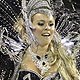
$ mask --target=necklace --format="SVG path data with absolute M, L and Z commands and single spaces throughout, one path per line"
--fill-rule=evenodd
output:
M 29 51 L 31 55 L 32 59 L 32 60 L 37 68 L 41 71 L 41 75 L 44 75 L 47 71 L 48 73 L 48 71 L 51 67 L 50 63 L 54 64 L 52 63 L 54 63 L 53 60 L 52 52 L 50 51 L 49 51 L 44 54 L 42 55 L 44 56 L 40 56 L 33 52 L 32 51 L 30 47 L 29 46 Z M 56 61 L 56 60 L 55 59 L 55 61 Z

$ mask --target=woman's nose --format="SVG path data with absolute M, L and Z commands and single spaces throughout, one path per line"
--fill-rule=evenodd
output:
M 50 28 L 51 27 L 47 24 L 45 27 L 45 30 L 49 30 Z

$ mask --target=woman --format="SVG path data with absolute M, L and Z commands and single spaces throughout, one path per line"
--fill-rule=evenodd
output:
M 73 55 L 69 54 L 68 49 L 66 46 L 65 47 L 61 41 L 61 38 L 59 34 L 56 32 L 55 25 L 55 16 L 52 11 L 51 9 L 49 0 L 30 0 L 26 7 L 26 1 L 24 0 L 22 0 L 22 8 L 23 19 L 20 19 L 14 26 L 15 30 L 22 36 L 22 40 L 29 44 L 28 48 L 25 48 L 24 51 L 25 52 L 21 51 L 18 53 L 17 52 L 17 56 L 19 55 L 20 60 L 17 60 L 20 62 L 15 61 L 15 63 L 18 63 L 16 67 L 15 68 L 14 73 L 11 79 L 12 80 L 27 80 L 25 79 L 32 80 L 78 80 L 78 72 L 76 68 L 75 64 L 73 60 Z
M 68 80 L 72 80 L 72 79 L 76 80 L 78 79 L 78 75 L 77 75 L 78 73 L 76 69 L 75 64 L 74 64 L 72 56 L 70 54 L 70 57 L 65 54 L 68 53 L 67 48 L 64 48 L 63 44 L 61 42 L 61 38 L 57 32 L 56 33 L 55 26 L 55 19 L 54 15 L 55 16 L 52 12 L 49 2 L 46 0 L 41 1 L 37 0 L 38 1 L 31 0 L 28 4 L 26 8 L 26 2 L 24 1 L 22 1 L 22 4 L 23 10 L 22 10 L 24 22 L 23 24 L 25 25 L 22 25 L 27 27 L 23 27 L 20 29 L 17 27 L 14 28 L 21 34 L 21 35 L 25 36 L 24 34 L 27 32 L 29 39 L 31 39 L 31 44 L 29 48 L 27 50 L 22 59 L 21 68 L 21 69 L 25 69 L 34 70 L 32 71 L 39 73 L 45 80 L 45 77 L 49 75 L 50 74 L 55 74 L 56 76 L 56 72 L 60 72 L 61 76 L 62 74 L 63 79 Z M 24 32 L 23 34 L 22 30 L 24 30 Z M 22 32 L 22 34 L 20 33 Z M 26 39 L 25 37 L 24 39 Z M 29 42 L 28 40 L 27 42 Z M 54 77 L 53 78 L 54 80 Z M 56 77 L 55 78 L 56 80 Z M 59 77 L 58 78 L 59 80 Z

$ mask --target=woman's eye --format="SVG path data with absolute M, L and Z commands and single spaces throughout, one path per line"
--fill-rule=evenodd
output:
M 39 22 L 38 25 L 40 26 L 44 26 L 44 23 L 43 22 Z
M 54 24 L 53 23 L 49 23 L 49 26 L 53 26 Z

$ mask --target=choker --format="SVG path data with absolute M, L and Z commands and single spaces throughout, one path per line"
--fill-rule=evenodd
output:
M 29 51 L 31 55 L 32 59 L 32 60 L 37 68 L 41 71 L 41 75 L 45 75 L 46 71 L 47 73 L 48 71 L 51 67 L 51 65 L 52 65 L 56 62 L 57 58 L 56 55 L 53 59 L 53 54 L 50 50 L 41 56 L 40 56 L 37 54 L 33 52 L 32 51 L 30 47 L 29 46 Z

